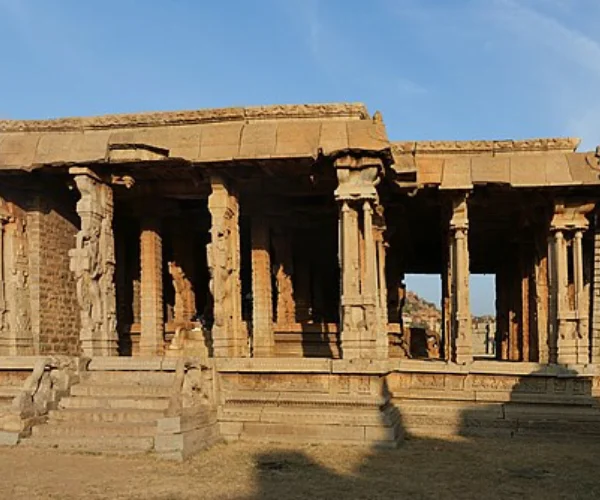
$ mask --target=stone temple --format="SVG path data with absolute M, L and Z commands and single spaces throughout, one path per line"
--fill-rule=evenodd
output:
M 389 139 L 380 112 L 371 117 L 360 103 L 217 109 L 33 121 L 0 120 L 0 444 L 107 452 L 154 452 L 165 458 L 181 459 L 222 439 L 395 446 L 406 436 L 600 434 L 600 343 L 600 152 L 577 152 L 578 140 L 569 138 L 462 141 L 397 141 Z M 442 322 L 440 335 L 403 325 L 404 276 L 415 273 L 440 275 Z M 494 274 L 496 286 L 496 319 L 492 336 L 495 358 L 482 357 L 474 342 L 469 286 L 470 274 Z

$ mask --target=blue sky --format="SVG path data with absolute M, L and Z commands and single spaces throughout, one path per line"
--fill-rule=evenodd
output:
M 0 118 L 38 118 L 123 112 L 299 102 L 360 101 L 383 113 L 390 137 L 400 140 L 425 139 L 515 138 L 565 135 L 582 137 L 584 150 L 600 145 L 600 0 L 273 0 L 236 1 L 142 0 L 0 0 Z M 494 302 L 489 279 L 473 282 L 472 307 L 477 314 L 492 311 Z M 412 288 L 437 301 L 439 284 L 430 280 L 410 280 Z

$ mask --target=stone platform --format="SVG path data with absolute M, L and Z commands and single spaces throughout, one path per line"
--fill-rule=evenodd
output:
M 24 446 L 48 446 L 82 451 L 133 452 L 155 452 L 164 458 L 183 459 L 221 439 L 297 443 L 331 443 L 377 447 L 395 447 L 405 438 L 460 436 L 510 436 L 531 435 L 561 437 L 600 435 L 599 378 L 594 366 L 567 366 L 481 361 L 463 365 L 434 361 L 390 360 L 385 361 L 278 358 L 183 360 L 156 357 L 146 358 L 105 357 L 92 359 L 74 379 L 69 391 L 47 415 L 47 423 L 35 426 L 31 437 L 21 440 Z M 0 366 L 2 380 L 10 378 L 14 367 Z

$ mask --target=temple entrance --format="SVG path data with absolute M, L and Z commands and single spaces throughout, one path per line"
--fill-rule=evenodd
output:
M 207 260 L 207 245 L 210 241 L 211 220 L 207 204 L 206 193 L 202 190 L 186 197 L 184 190 L 176 196 L 134 197 L 123 197 L 116 200 L 114 221 L 116 272 L 115 280 L 117 303 L 117 328 L 119 339 L 119 354 L 123 356 L 144 355 L 140 342 L 142 329 L 154 340 L 156 352 L 163 352 L 169 348 L 177 331 L 183 328 L 187 331 L 196 329 L 201 337 L 206 337 L 211 325 L 213 313 L 209 284 L 210 279 Z M 210 350 L 210 338 L 206 338 L 206 348 Z

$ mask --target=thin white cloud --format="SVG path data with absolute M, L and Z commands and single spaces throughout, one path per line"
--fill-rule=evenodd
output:
M 363 88 L 365 92 L 379 94 L 384 93 L 391 100 L 426 93 L 427 89 L 418 83 L 401 74 L 397 74 L 387 71 L 384 76 L 376 71 L 353 71 L 352 68 L 360 67 L 369 68 L 372 64 L 369 53 L 364 52 L 364 44 L 357 43 L 357 38 L 350 33 L 346 35 L 336 25 L 336 19 L 324 18 L 327 4 L 324 0 L 282 0 L 276 2 L 278 6 L 282 7 L 289 17 L 296 25 L 302 34 L 304 43 L 318 69 L 340 87 L 344 85 L 344 81 L 351 81 L 355 86 Z M 343 79 L 340 79 L 340 70 L 343 70 Z
M 533 6 L 543 4 L 545 8 L 558 7 L 562 9 L 572 8 L 574 2 L 567 4 L 558 0 L 530 0 L 530 2 L 513 0 L 494 0 L 491 13 L 494 20 L 505 28 L 525 41 L 535 50 L 540 51 L 540 58 L 532 63 L 539 65 L 542 64 L 551 69 L 554 80 L 545 83 L 557 89 L 555 101 L 549 103 L 561 115 L 565 133 L 579 136 L 583 139 L 582 149 L 589 149 L 600 143 L 600 101 L 597 90 L 600 86 L 600 41 L 565 23 L 554 16 Z M 589 3 L 588 9 L 600 16 L 600 10 Z M 585 15 L 585 11 L 581 10 L 580 15 Z

